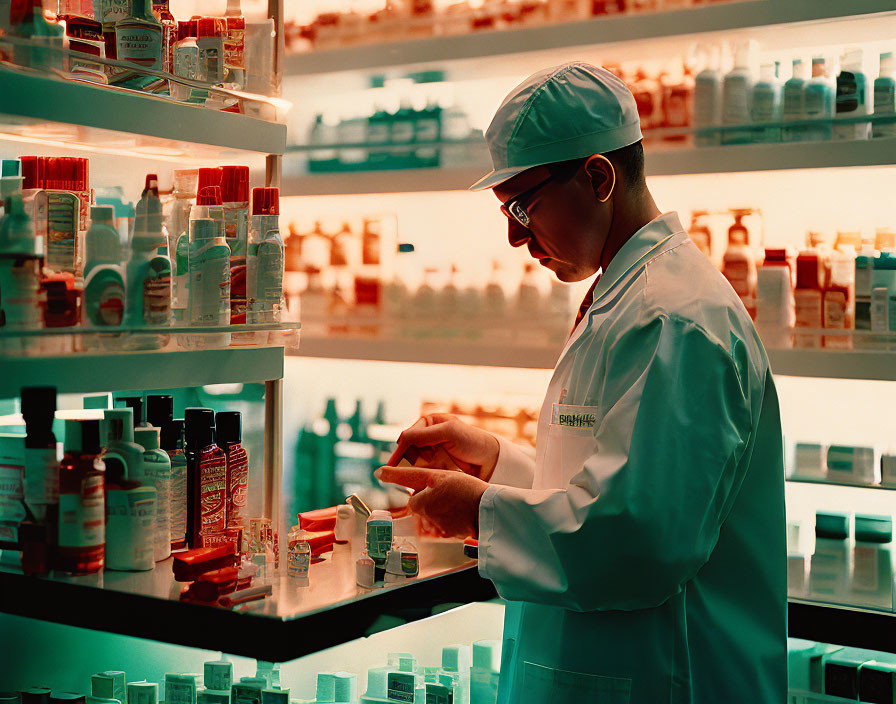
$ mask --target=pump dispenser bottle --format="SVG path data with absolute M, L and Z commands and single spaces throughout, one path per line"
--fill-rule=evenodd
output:
M 190 226 L 189 269 L 189 318 L 192 325 L 204 327 L 225 326 L 230 323 L 230 249 L 223 234 L 223 209 L 221 205 L 220 187 L 209 186 L 201 189 L 191 217 Z M 230 333 L 222 333 L 211 335 L 189 337 L 189 345 L 197 347 L 225 347 L 230 344 Z M 193 214 L 209 216 L 193 219 Z
M 143 447 L 143 476 L 139 479 L 144 484 L 156 488 L 157 498 L 155 507 L 153 551 L 155 561 L 165 560 L 171 553 L 170 508 L 171 463 L 166 452 L 159 447 L 159 429 L 151 427 L 135 429 L 135 443 Z
M 95 573 L 103 569 L 105 548 L 105 497 L 104 466 L 100 456 L 100 420 L 65 420 L 65 452 L 59 467 L 59 513 L 58 544 L 55 567 L 63 571 L 79 574 Z

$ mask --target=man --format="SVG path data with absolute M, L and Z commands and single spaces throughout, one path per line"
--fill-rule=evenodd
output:
M 446 416 L 427 416 L 403 433 L 391 464 L 411 446 L 443 448 L 464 472 L 387 467 L 377 470 L 381 479 L 417 489 L 410 506 L 445 535 L 479 535 L 479 573 L 493 581 L 507 605 L 500 699 L 501 703 L 780 704 L 786 700 L 786 583 L 782 438 L 777 397 L 766 355 L 741 300 L 686 235 L 675 213 L 660 214 L 645 183 L 636 101 L 622 82 L 603 69 L 574 62 L 533 75 L 506 97 L 486 133 L 495 169 L 472 188 L 492 188 L 509 220 L 510 244 L 523 246 L 562 281 L 581 281 L 601 271 L 580 312 L 581 318 L 559 359 L 541 411 L 534 460 L 512 444 Z

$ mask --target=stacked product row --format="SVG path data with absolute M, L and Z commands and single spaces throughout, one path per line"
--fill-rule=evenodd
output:
M 507 30 L 563 22 L 581 21 L 593 17 L 612 15 L 676 10 L 731 0 L 517 0 L 513 1 L 487 0 L 483 3 L 471 3 L 466 0 L 444 3 L 432 0 L 382 4 L 373 3 L 367 11 L 354 7 L 346 11 L 337 3 L 330 3 L 333 9 L 319 14 L 308 24 L 287 24 L 287 46 L 289 50 L 300 51 L 436 36 L 451 36 L 480 31 Z
M 166 704 L 383 704 L 390 702 L 403 702 L 407 704 L 492 704 L 496 701 L 501 647 L 498 641 L 482 640 L 469 645 L 460 644 L 443 647 L 439 666 L 424 666 L 410 653 L 388 653 L 386 666 L 369 669 L 367 675 L 367 692 L 359 696 L 358 675 L 347 670 L 317 673 L 315 698 L 311 699 L 291 698 L 290 690 L 281 679 L 281 666 L 275 663 L 257 660 L 255 675 L 235 679 L 232 662 L 225 659 L 205 662 L 202 674 L 166 673 L 158 683 L 149 681 L 127 682 L 124 671 L 105 671 L 92 675 L 90 683 L 90 695 L 33 687 L 14 693 L 3 693 L 3 701 L 12 704 L 158 704 L 162 701 Z
M 22 391 L 23 434 L 3 434 L 3 493 L 0 500 L 4 536 L 21 551 L 24 572 L 39 575 L 54 569 L 82 575 L 103 570 L 150 570 L 175 549 L 232 543 L 237 554 L 243 547 L 242 529 L 249 527 L 246 515 L 249 457 L 241 442 L 241 413 L 234 411 L 215 412 L 207 408 L 187 408 L 183 420 L 174 419 L 172 396 L 152 394 L 146 398 L 147 420 L 143 420 L 143 397 L 117 399 L 128 407 L 103 410 L 101 421 L 95 411 L 84 411 L 84 419 L 65 419 L 62 460 L 53 429 L 57 398 L 53 387 L 25 387 Z
M 864 486 L 896 487 L 896 454 L 892 448 L 888 448 L 886 452 L 878 453 L 875 447 L 799 442 L 794 444 L 792 461 L 788 462 L 790 468 L 789 477 L 800 480 Z
M 813 704 L 817 702 L 862 702 L 866 704 L 889 704 L 896 699 L 896 657 L 892 653 L 847 647 L 792 638 L 788 638 L 787 649 L 788 684 L 789 693 L 787 704 Z
M 184 21 L 177 21 L 169 8 L 169 0 L 139 0 L 123 3 L 112 0 L 59 0 L 56 15 L 48 21 L 41 0 L 27 0 L 7 7 L 0 16 L 0 52 L 15 64 L 43 70 L 65 70 L 72 78 L 170 96 L 178 100 L 224 109 L 249 111 L 251 103 L 223 93 L 208 92 L 211 86 L 269 94 L 271 85 L 273 21 L 266 18 L 247 22 L 238 0 L 228 0 L 224 16 L 195 16 Z M 3 43 L 2 34 L 8 35 L 10 40 Z
M 788 596 L 827 603 L 871 608 L 889 612 L 894 610 L 894 578 L 892 540 L 892 518 L 885 516 L 856 514 L 852 523 L 854 541 L 850 543 L 850 514 L 818 511 L 815 520 L 814 551 L 809 560 L 799 549 L 800 523 L 788 524 Z
M 82 349 L 159 349 L 171 341 L 166 329 L 173 326 L 226 327 L 233 323 L 279 323 L 282 305 L 283 247 L 278 228 L 279 194 L 276 188 L 255 188 L 250 218 L 248 166 L 229 166 L 174 173 L 181 187 L 167 220 L 164 214 L 156 174 L 148 175 L 133 217 L 117 217 L 114 205 L 94 205 L 87 177 L 87 160 L 24 156 L 19 160 L 4 160 L 0 190 L 4 199 L 0 234 L 0 322 L 8 335 L 3 348 L 20 353 L 70 352 Z M 43 328 L 61 333 L 80 327 L 109 332 L 98 337 L 67 335 L 48 343 L 28 335 Z M 231 345 L 230 333 L 178 338 L 179 345 L 191 347 Z M 255 341 L 252 332 L 232 340 L 239 345 Z

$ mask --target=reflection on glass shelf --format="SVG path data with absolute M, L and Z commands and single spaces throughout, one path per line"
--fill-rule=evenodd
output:
M 20 329 L 0 328 L 0 356 L 46 356 L 76 354 L 114 354 L 131 351 L 152 351 L 203 350 L 233 347 L 257 347 L 280 346 L 293 349 L 298 346 L 301 324 L 296 322 L 279 323 L 242 324 L 219 326 L 146 326 L 138 327 L 116 326 L 102 327 L 78 326 L 24 330 Z
M 787 482 L 821 485 L 836 487 L 846 487 L 868 489 L 896 490 L 896 485 L 885 485 L 878 483 L 864 483 L 852 482 L 821 477 L 791 475 L 786 478 Z

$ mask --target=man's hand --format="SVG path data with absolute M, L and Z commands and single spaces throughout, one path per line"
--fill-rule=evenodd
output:
M 465 473 L 487 482 L 490 478 L 497 463 L 499 451 L 499 441 L 490 433 L 467 424 L 452 415 L 444 414 L 432 414 L 421 417 L 412 427 L 407 429 L 400 435 L 397 448 L 387 464 L 394 466 L 398 463 L 410 447 L 440 449 L 447 453 L 453 462 Z
M 410 509 L 425 519 L 446 537 L 478 537 L 478 516 L 480 499 L 488 486 L 486 482 L 462 472 L 419 468 L 383 466 L 374 473 L 381 481 L 398 484 L 414 489 L 415 493 L 409 500 Z

